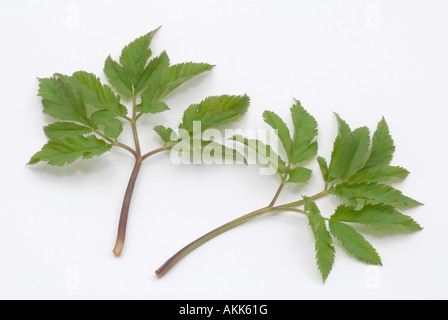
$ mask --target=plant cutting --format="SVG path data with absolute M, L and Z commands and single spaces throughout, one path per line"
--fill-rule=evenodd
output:
M 40 150 L 32 156 L 28 164 L 32 165 L 42 162 L 55 166 L 69 165 L 79 158 L 87 159 L 104 154 L 114 147 L 122 148 L 131 154 L 136 161 L 125 194 L 120 216 L 116 242 L 113 251 L 116 256 L 120 256 L 124 245 L 130 206 L 136 180 L 143 162 L 150 157 L 160 153 L 166 152 L 187 141 L 191 148 L 178 148 L 181 152 L 192 153 L 208 148 L 215 156 L 239 158 L 239 153 L 215 142 L 188 135 L 194 133 L 193 122 L 198 121 L 202 123 L 202 130 L 216 127 L 239 118 L 246 112 L 250 99 L 245 95 L 238 96 L 226 95 L 208 97 L 199 103 L 190 105 L 185 111 L 182 122 L 177 133 L 172 129 L 159 124 L 152 129 L 160 136 L 161 146 L 151 151 L 143 151 L 140 146 L 138 128 L 138 121 L 141 117 L 170 110 L 164 99 L 184 83 L 197 76 L 212 69 L 213 65 L 194 62 L 171 64 L 166 51 L 162 52 L 159 56 L 151 58 L 152 54 L 150 43 L 159 28 L 136 39 L 123 48 L 118 61 L 113 60 L 111 56 L 107 57 L 104 67 L 104 72 L 110 85 L 102 82 L 96 75 L 83 71 L 76 72 L 69 76 L 57 73 L 52 77 L 39 79 L 39 94 L 42 98 L 43 112 L 56 120 L 43 128 L 49 140 Z M 119 140 L 125 121 L 129 124 L 132 131 L 134 146 L 126 144 Z
M 235 219 L 209 232 L 192 242 L 168 259 L 155 273 L 161 278 L 185 256 L 218 235 L 261 216 L 277 212 L 289 212 L 305 218 L 315 239 L 316 263 L 323 280 L 327 280 L 334 263 L 335 245 L 339 245 L 350 255 L 367 264 L 381 265 L 382 261 L 377 251 L 356 226 L 361 225 L 376 229 L 393 228 L 407 232 L 414 232 L 423 229 L 416 221 L 400 211 L 422 204 L 392 186 L 395 181 L 405 179 L 409 173 L 405 168 L 391 164 L 395 146 L 384 118 L 379 121 L 372 136 L 367 126 L 353 129 L 337 114 L 338 131 L 329 160 L 319 155 L 317 142 L 318 126 L 316 119 L 296 100 L 291 109 L 292 129 L 274 111 L 263 112 L 264 121 L 275 131 L 283 150 L 276 150 L 269 143 L 236 135 L 232 137 L 233 147 L 204 137 L 203 132 L 237 120 L 247 111 L 250 102 L 248 95 L 224 95 L 207 97 L 198 103 L 191 104 L 185 111 L 177 130 L 160 124 L 153 128 L 162 142 L 159 147 L 151 151 L 142 150 L 139 138 L 139 118 L 169 110 L 165 98 L 190 79 L 212 70 L 213 65 L 193 62 L 171 64 L 166 51 L 153 58 L 150 46 L 151 41 L 159 28 L 134 40 L 124 47 L 117 61 L 108 56 L 103 67 L 108 84 L 92 73 L 80 70 L 70 75 L 56 73 L 52 77 L 39 79 L 39 94 L 42 98 L 43 112 L 55 121 L 45 126 L 44 131 L 49 139 L 42 149 L 33 155 L 28 163 L 32 165 L 42 162 L 55 166 L 69 165 L 78 159 L 89 159 L 106 153 L 114 147 L 122 148 L 132 155 L 135 162 L 126 190 L 120 214 L 116 241 L 113 251 L 119 257 L 123 250 L 132 195 L 143 162 L 152 156 L 165 152 L 178 152 L 190 158 L 208 156 L 244 162 L 254 153 L 260 163 L 272 169 L 280 182 L 274 197 L 259 209 Z M 296 201 L 278 204 L 279 196 L 289 184 L 307 184 L 313 172 L 306 166 L 313 160 L 318 161 L 324 188 L 314 195 L 299 196 Z M 330 214 L 323 214 L 317 204 L 320 198 L 334 196 L 341 202 Z M 133 145 L 125 143 L 120 137 L 126 123 L 132 132 Z M 243 152 L 238 151 L 236 144 L 243 148 Z
M 383 265 L 379 254 L 369 241 L 356 228 L 356 224 L 379 229 L 393 227 L 406 232 L 414 232 L 423 229 L 416 221 L 399 211 L 422 204 L 406 195 L 390 185 L 394 182 L 406 178 L 409 173 L 405 168 L 391 165 L 395 146 L 385 119 L 380 120 L 372 138 L 368 127 L 361 127 L 354 130 L 337 114 L 338 130 L 329 162 L 322 156 L 318 156 L 318 145 L 316 139 L 318 133 L 316 120 L 303 107 L 297 99 L 291 109 L 291 114 L 293 127 L 292 134 L 284 121 L 272 111 L 265 111 L 263 115 L 264 121 L 275 130 L 283 148 L 284 157 L 280 156 L 268 145 L 256 139 L 248 139 L 241 136 L 234 136 L 233 140 L 243 145 L 246 151 L 251 149 L 261 159 L 275 170 L 280 182 L 277 192 L 266 206 L 231 221 L 213 230 L 192 242 L 168 259 L 156 272 L 157 276 L 162 277 L 176 264 L 188 254 L 210 240 L 227 231 L 261 216 L 276 212 L 288 211 L 305 217 L 315 240 L 316 262 L 324 283 L 334 264 L 335 244 L 342 246 L 348 254 L 365 263 L 376 265 Z M 299 197 L 297 201 L 281 204 L 277 203 L 278 197 L 288 184 L 307 183 L 311 177 L 312 171 L 304 166 L 310 161 L 316 158 L 321 172 L 324 187 L 322 191 L 313 195 Z M 341 203 L 330 216 L 323 215 L 316 203 L 319 199 L 330 196 L 337 197 Z

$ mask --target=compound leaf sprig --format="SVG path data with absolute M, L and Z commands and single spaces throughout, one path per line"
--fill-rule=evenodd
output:
M 423 228 L 410 217 L 402 213 L 398 210 L 422 204 L 404 194 L 390 185 L 395 181 L 404 179 L 409 173 L 405 168 L 390 165 L 395 148 L 388 126 L 383 117 L 378 125 L 371 139 L 368 127 L 361 127 L 354 130 L 336 114 L 338 125 L 338 133 L 334 142 L 329 164 L 324 157 L 318 156 L 317 133 L 317 122 L 296 99 L 291 111 L 293 127 L 292 135 L 284 120 L 271 111 L 265 111 L 263 115 L 264 121 L 275 130 L 286 157 L 285 159 L 271 149 L 270 145 L 256 139 L 248 139 L 241 136 L 234 136 L 233 140 L 242 143 L 246 150 L 255 150 L 261 163 L 275 168 L 277 174 L 281 179 L 281 183 L 275 195 L 268 205 L 227 223 L 213 230 L 184 247 L 163 264 L 156 272 L 159 277 L 163 276 L 177 263 L 189 253 L 208 241 L 225 232 L 258 217 L 275 212 L 288 211 L 306 216 L 315 241 L 316 264 L 324 282 L 329 275 L 335 260 L 335 245 L 341 245 L 348 254 L 360 261 L 375 265 L 382 265 L 382 261 L 377 251 L 356 228 L 356 224 L 379 229 L 399 226 L 403 231 L 412 232 L 418 231 Z M 321 192 L 311 196 L 302 196 L 296 201 L 283 204 L 277 204 L 278 197 L 288 183 L 307 183 L 313 171 L 303 166 L 313 158 L 317 160 L 325 186 Z M 329 217 L 323 215 L 315 201 L 331 195 L 335 196 L 342 202 Z
M 164 99 L 184 83 L 204 73 L 212 70 L 214 66 L 206 63 L 187 62 L 171 65 L 166 51 L 153 58 L 150 46 L 151 41 L 160 27 L 131 42 L 123 48 L 118 62 L 108 55 L 104 65 L 104 72 L 110 85 L 102 82 L 96 75 L 83 71 L 77 71 L 71 75 L 55 74 L 51 77 L 39 79 L 39 94 L 42 98 L 43 112 L 57 121 L 44 127 L 44 131 L 50 140 L 40 150 L 32 156 L 28 164 L 32 165 L 42 162 L 56 166 L 69 165 L 79 158 L 87 159 L 104 154 L 114 147 L 124 148 L 135 158 L 135 164 L 125 194 L 122 207 L 115 246 L 113 251 L 116 256 L 120 256 L 124 245 L 130 204 L 136 181 L 143 161 L 156 154 L 170 150 L 184 140 L 172 138 L 175 131 L 160 124 L 155 126 L 154 130 L 161 137 L 162 146 L 151 151 L 142 153 L 137 126 L 138 120 L 144 115 L 156 114 L 170 109 Z M 249 105 L 249 99 L 246 95 L 240 96 L 223 95 L 205 98 L 201 103 L 191 105 L 185 112 L 184 119 L 179 127 L 183 128 L 193 120 L 204 123 L 207 127 L 214 128 L 239 118 L 245 113 Z M 131 125 L 134 146 L 127 145 L 119 140 L 125 121 Z M 200 141 L 200 145 L 212 144 L 212 141 Z M 183 148 L 182 152 L 193 152 L 193 149 Z M 216 149 L 225 147 L 213 142 Z M 237 151 L 232 150 L 235 156 Z

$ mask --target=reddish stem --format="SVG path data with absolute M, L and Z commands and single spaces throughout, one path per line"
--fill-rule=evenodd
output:
M 117 237 L 115 247 L 113 251 L 116 257 L 120 256 L 123 248 L 126 234 L 126 230 L 128 218 L 129 209 L 136 180 L 143 160 L 140 156 L 136 161 L 128 185 L 125 195 L 122 207 L 119 224 Z
M 124 198 L 120 217 L 117 236 L 115 247 L 113 251 L 117 257 L 121 255 L 123 248 L 125 240 L 128 218 L 130 205 L 136 181 L 142 162 L 149 157 L 158 153 L 168 150 L 168 148 L 162 147 L 149 152 L 142 156 L 140 156 L 134 151 L 136 160 L 127 188 Z

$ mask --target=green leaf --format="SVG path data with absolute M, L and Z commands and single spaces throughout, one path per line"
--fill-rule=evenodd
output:
M 104 68 L 104 71 L 110 83 L 115 89 L 117 92 L 126 98 L 131 99 L 133 96 L 133 86 L 132 81 L 129 75 L 124 68 L 124 67 L 115 61 L 109 56 L 106 60 Z
M 322 175 L 324 181 L 327 182 L 328 182 L 329 176 L 329 171 L 328 166 L 326 160 L 322 157 L 320 155 L 317 159 Z
M 201 132 L 209 128 L 214 128 L 220 125 L 240 118 L 248 109 L 250 99 L 247 95 L 239 96 L 222 95 L 220 96 L 216 96 L 208 97 L 198 104 L 193 104 L 186 109 L 183 116 L 182 122 L 178 127 L 185 130 L 192 135 L 193 132 L 194 122 L 201 122 Z
M 197 139 L 184 139 L 173 146 L 173 150 L 181 152 L 190 154 L 190 159 L 194 164 L 196 159 L 209 164 L 219 162 L 217 163 L 222 163 L 222 160 L 230 159 L 230 160 L 242 163 L 246 163 L 245 157 L 239 152 L 236 149 L 230 148 L 222 144 L 218 143 L 214 141 Z
M 139 78 L 149 59 L 152 53 L 149 47 L 150 43 L 152 39 L 156 33 L 161 27 L 144 35 L 136 39 L 127 45 L 122 51 L 120 58 L 120 63 L 129 76 L 133 84 L 135 84 Z
M 64 80 L 69 82 L 82 93 L 86 103 L 100 110 L 93 113 L 90 118 L 92 120 L 96 123 L 104 126 L 104 134 L 110 138 L 116 139 L 122 131 L 122 122 L 115 117 L 119 116 L 123 117 L 127 115 L 127 108 L 120 104 L 120 99 L 116 96 L 110 87 L 101 83 L 100 79 L 93 74 L 82 71 L 79 71 L 74 73 L 71 77 L 61 76 Z
M 401 167 L 384 165 L 385 166 L 371 167 L 362 170 L 351 177 L 348 181 L 355 182 L 372 182 L 387 181 L 393 178 L 404 179 L 410 172 Z
M 392 207 L 393 206 L 378 204 L 374 205 L 372 204 L 368 204 L 359 210 L 355 210 L 354 208 L 342 205 L 337 208 L 335 212 L 331 217 L 331 220 L 355 223 L 371 226 L 377 228 L 382 228 L 396 226 L 398 225 L 403 227 L 410 231 L 417 231 L 422 230 L 421 226 L 410 217 L 402 214 Z
M 337 116 L 339 124 L 339 134 L 335 141 L 329 169 L 329 178 L 333 180 L 338 179 L 346 180 L 357 172 L 364 164 L 366 155 L 369 149 L 370 142 L 369 131 L 367 127 L 362 127 L 357 129 L 352 132 L 346 123 Z
M 174 142 L 178 140 L 178 139 L 177 135 L 173 135 L 174 131 L 173 129 L 164 127 L 165 126 L 160 125 L 155 127 L 154 126 L 154 131 L 158 134 L 165 144 L 169 143 L 170 142 Z M 175 138 L 174 140 L 171 138 Z
M 343 176 L 345 169 L 345 150 L 351 136 L 351 130 L 347 123 L 340 118 L 337 113 L 336 116 L 338 123 L 338 134 L 334 142 L 333 149 L 329 166 L 329 171 L 328 176 L 330 181 Z
M 332 239 L 330 234 L 327 229 L 324 218 L 322 217 L 318 208 L 316 204 L 308 198 L 304 197 L 305 203 L 305 209 L 308 213 L 309 223 L 313 232 L 314 236 L 316 242 L 315 245 L 317 264 L 322 276 L 324 282 L 329 274 L 332 268 L 334 261 L 335 254 L 335 250 L 332 244 Z
M 296 164 L 309 159 L 317 155 L 317 142 L 313 141 L 317 134 L 317 123 L 315 119 L 302 107 L 300 101 L 296 100 L 296 104 L 291 108 L 291 112 L 294 126 L 294 131 L 292 145 L 292 155 L 291 164 Z
M 50 139 L 57 138 L 67 137 L 77 135 L 81 135 L 86 134 L 92 132 L 90 128 L 70 122 L 56 122 L 44 127 L 44 132 Z
M 376 265 L 382 265 L 381 259 L 377 252 L 369 242 L 365 238 L 349 225 L 330 219 L 329 223 L 330 231 L 341 243 L 344 249 L 350 254 L 361 261 L 371 264 Z
M 289 170 L 286 165 L 286 164 L 280 156 L 272 150 L 271 146 L 267 145 L 260 141 L 256 139 L 248 139 L 243 137 L 239 135 L 234 135 L 231 140 L 244 144 L 248 149 L 254 151 L 258 162 L 262 165 L 270 166 L 280 174 L 284 174 L 290 171 Z M 250 150 L 249 154 L 250 156 Z
M 364 158 L 368 151 L 370 143 L 369 131 L 367 127 L 362 127 L 353 131 L 347 145 L 346 152 L 346 156 L 345 169 L 343 174 L 342 179 L 346 180 L 354 174 L 359 170 L 363 163 Z
M 263 114 L 264 121 L 269 125 L 276 131 L 278 136 L 282 143 L 287 155 L 288 159 L 291 160 L 292 152 L 292 141 L 289 130 L 285 123 L 278 115 L 271 111 L 265 111 Z
M 238 151 L 236 149 L 230 148 L 222 144 L 218 143 L 214 141 L 202 141 L 203 145 L 202 146 L 202 155 L 210 158 L 214 158 L 221 157 L 221 159 L 229 159 L 233 160 L 237 162 L 246 163 L 245 157 Z
M 312 170 L 302 167 L 298 167 L 300 168 L 295 168 L 290 171 L 289 175 L 288 182 L 297 183 L 301 183 L 309 180 L 311 176 L 312 172 Z
M 127 109 L 120 103 L 120 99 L 115 94 L 109 86 L 102 84 L 100 80 L 96 75 L 82 71 L 77 71 L 70 77 L 65 78 L 69 81 L 83 92 L 86 103 L 95 107 L 95 108 L 108 110 L 117 116 L 127 116 Z
M 376 131 L 374 133 L 370 150 L 370 155 L 363 168 L 368 168 L 380 166 L 384 166 L 389 165 L 392 159 L 395 148 L 394 143 L 390 134 L 388 126 L 384 118 L 378 123 Z
M 46 162 L 51 165 L 57 166 L 61 166 L 72 163 L 77 159 L 81 157 L 84 159 L 89 159 L 96 155 L 100 155 L 110 150 L 112 146 L 103 140 L 99 139 L 92 135 L 86 137 L 80 135 L 76 136 L 66 137 L 49 140 L 43 147 L 43 148 L 32 157 L 28 164 L 35 164 L 39 162 Z
M 95 128 L 95 124 L 88 117 L 84 98 L 81 92 L 74 87 L 68 82 L 58 77 L 39 79 L 40 84 L 39 87 L 39 95 L 43 98 L 42 102 L 44 107 L 43 112 L 59 120 L 65 120 L 78 122 L 90 128 Z
M 404 195 L 398 190 L 388 185 L 373 183 L 343 183 L 329 189 L 330 192 L 335 195 L 346 199 L 350 202 L 351 206 L 356 207 L 359 203 L 360 200 L 367 200 L 394 206 L 411 206 L 420 205 L 421 203 Z
M 183 63 L 174 65 L 164 69 L 162 72 L 157 74 L 156 78 L 152 81 L 150 86 L 142 93 L 142 104 L 148 104 L 161 101 L 169 94 L 184 83 L 198 75 L 211 70 L 214 66 L 204 63 L 196 63 L 191 62 L 187 63 Z
M 145 113 L 149 113 L 154 114 L 169 110 L 169 108 L 165 102 L 155 102 L 149 103 L 143 102 L 137 106 L 136 111 Z
M 138 79 L 134 89 L 137 93 L 147 88 L 151 83 L 161 72 L 169 66 L 170 61 L 168 55 L 164 50 L 158 57 L 153 58 L 145 68 Z
M 115 114 L 109 111 L 104 109 L 105 110 L 100 110 L 93 113 L 91 117 L 92 120 L 99 124 L 104 125 L 104 134 L 108 137 L 115 140 L 121 133 L 123 129 L 122 122 L 119 120 L 115 118 Z

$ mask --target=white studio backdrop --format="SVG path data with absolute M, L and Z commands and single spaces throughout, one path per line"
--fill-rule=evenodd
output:
M 0 175 L 0 299 L 432 299 L 447 298 L 448 218 L 444 200 L 447 180 L 448 26 L 446 1 L 377 1 L 373 0 L 313 1 L 274 0 L 242 1 L 186 1 L 182 0 L 138 1 L 12 1 L 0 0 L 0 100 L 2 105 Z M 269 203 L 279 183 L 274 177 L 259 175 L 257 166 L 174 166 L 167 155 L 152 158 L 144 165 L 134 193 L 125 252 L 118 260 L 112 252 L 122 199 L 133 164 L 127 152 L 116 150 L 92 160 L 79 160 L 67 167 L 25 166 L 29 159 L 46 141 L 42 128 L 49 120 L 42 113 L 41 99 L 37 96 L 38 78 L 48 77 L 57 72 L 67 74 L 80 70 L 92 72 L 104 79 L 103 66 L 108 54 L 117 59 L 124 44 L 162 25 L 151 46 L 155 55 L 166 49 L 173 63 L 189 61 L 215 64 L 213 71 L 194 80 L 166 100 L 172 111 L 144 119 L 139 127 L 143 148 L 148 151 L 159 143 L 152 130 L 155 124 L 178 125 L 185 108 L 207 96 L 221 94 L 247 94 L 252 98 L 249 112 L 236 125 L 242 128 L 266 128 L 261 116 L 264 110 L 272 110 L 288 121 L 293 98 L 299 99 L 319 124 L 319 154 L 329 159 L 337 129 L 335 111 L 353 128 L 366 125 L 373 131 L 382 116 L 386 118 L 397 147 L 393 163 L 407 168 L 411 174 L 398 188 L 426 205 L 406 211 L 424 227 L 423 231 L 411 235 L 371 233 L 368 238 L 380 253 L 384 266 L 375 268 L 356 261 L 337 247 L 335 265 L 324 285 L 315 264 L 314 242 L 306 220 L 293 214 L 278 214 L 257 219 L 222 235 L 193 252 L 160 280 L 153 272 L 176 251 L 213 228 Z M 278 201 L 296 200 L 298 195 L 311 194 L 322 187 L 317 166 L 313 163 L 314 175 L 309 187 L 288 189 Z M 334 210 L 334 203 L 322 201 L 321 211 Z

